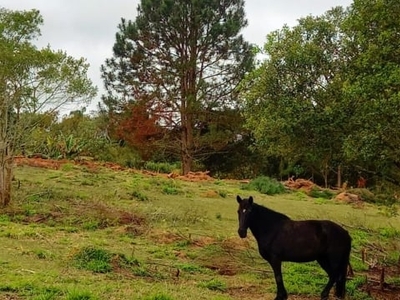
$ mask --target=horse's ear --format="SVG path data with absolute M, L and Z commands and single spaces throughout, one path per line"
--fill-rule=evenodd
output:
M 248 200 L 248 201 L 250 205 L 253 204 L 253 198 L 251 195 Z
M 238 203 L 240 204 L 242 201 L 241 197 L 240 197 L 238 194 L 236 198 Z

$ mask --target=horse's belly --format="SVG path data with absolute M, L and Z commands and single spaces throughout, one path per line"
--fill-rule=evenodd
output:
M 287 257 L 282 257 L 282 261 L 299 262 L 299 263 L 306 262 L 310 262 L 316 260 L 316 256 L 305 256 L 301 257 L 293 256 L 285 256 Z
M 308 247 L 289 248 L 285 248 L 280 251 L 277 252 L 277 256 L 280 257 L 282 261 L 303 262 L 308 262 L 316 260 L 322 253 L 317 249 L 310 247 L 306 246 Z

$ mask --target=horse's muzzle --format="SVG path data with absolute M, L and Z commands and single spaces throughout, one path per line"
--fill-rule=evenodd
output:
M 239 229 L 238 230 L 238 234 L 240 237 L 241 238 L 246 238 L 247 236 L 247 230 Z

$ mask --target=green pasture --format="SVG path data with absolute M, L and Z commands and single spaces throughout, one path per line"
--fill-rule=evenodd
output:
M 114 171 L 107 169 L 93 169 L 66 163 L 60 170 L 39 169 L 25 166 L 16 168 L 14 187 L 14 201 L 12 206 L 0 211 L 0 299 L 143 299 L 147 300 L 196 299 L 273 299 L 275 290 L 274 280 L 269 265 L 259 257 L 254 239 L 250 236 L 242 241 L 237 235 L 236 195 L 253 195 L 256 202 L 285 213 L 295 219 L 331 219 L 347 227 L 353 238 L 353 249 L 351 261 L 355 274 L 347 286 L 349 299 L 369 299 L 363 288 L 369 265 L 393 266 L 398 262 L 400 251 L 400 219 L 392 209 L 366 204 L 361 207 L 308 196 L 300 191 L 271 196 L 243 189 L 243 182 L 218 180 L 192 182 L 145 175 L 134 170 Z M 327 279 L 322 270 L 314 263 L 306 264 L 284 263 L 283 274 L 288 293 L 299 299 L 317 299 Z M 385 280 L 392 285 L 400 287 L 400 277 L 389 273 Z M 368 255 L 365 262 L 361 262 L 361 251 L 366 248 Z

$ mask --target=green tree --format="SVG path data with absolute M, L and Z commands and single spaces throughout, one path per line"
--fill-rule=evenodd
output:
M 96 90 L 86 75 L 88 66 L 84 59 L 75 59 L 60 51 L 53 51 L 48 47 L 40 50 L 35 47 L 32 41 L 40 35 L 39 26 L 44 22 L 38 10 L 24 11 L 11 11 L 0 7 L 0 206 L 8 205 L 11 199 L 12 162 L 15 150 L 21 147 L 25 134 L 34 128 L 37 123 L 32 122 L 38 118 L 20 117 L 45 111 L 51 112 L 58 110 L 63 104 L 81 101 L 85 102 L 95 96 Z
M 349 120 L 351 124 L 351 131 L 345 142 L 345 152 L 349 159 L 365 171 L 392 182 L 400 186 L 400 43 L 399 39 L 400 33 L 400 2 L 395 0 L 355 0 L 350 9 L 350 13 L 344 25 L 345 31 L 348 36 L 346 48 L 351 58 L 348 67 L 346 90 L 349 106 L 354 112 Z
M 343 33 L 340 27 L 347 13 L 340 7 L 337 7 L 318 17 L 310 16 L 300 19 L 298 25 L 292 28 L 286 26 L 268 35 L 264 49 L 266 58 L 261 65 L 248 76 L 241 86 L 242 96 L 244 100 L 245 115 L 248 128 L 253 131 L 258 147 L 268 155 L 277 157 L 287 164 L 292 164 L 300 163 L 306 167 L 309 173 L 321 175 L 327 187 L 330 172 L 340 164 L 343 158 L 341 154 L 341 145 L 345 135 L 346 114 L 343 110 L 342 75 L 346 59 L 343 50 Z
M 108 93 L 102 97 L 111 118 L 124 116 L 124 110 L 129 110 L 132 104 L 142 107 L 138 111 L 147 111 L 148 119 L 152 118 L 158 125 L 163 127 L 162 137 L 168 140 L 168 144 L 163 144 L 163 148 L 172 149 L 180 156 L 182 163 L 182 171 L 185 175 L 191 170 L 193 161 L 201 155 L 206 142 L 227 143 L 236 135 L 215 135 L 211 138 L 204 138 L 205 134 L 211 135 L 216 132 L 211 130 L 204 132 L 204 126 L 217 128 L 221 120 L 220 115 L 222 111 L 234 109 L 237 105 L 237 95 L 233 92 L 244 75 L 252 66 L 253 58 L 252 47 L 243 38 L 240 32 L 246 23 L 243 0 L 142 0 L 138 8 L 138 15 L 134 22 L 122 19 L 113 49 L 114 57 L 107 59 L 101 73 Z

